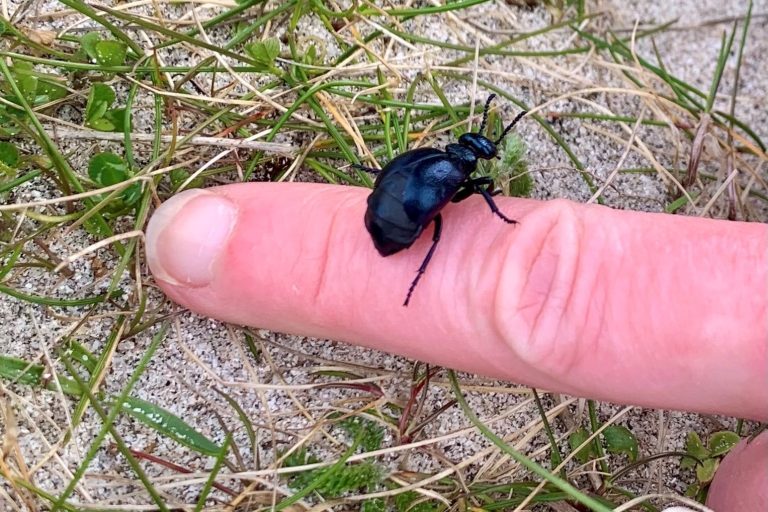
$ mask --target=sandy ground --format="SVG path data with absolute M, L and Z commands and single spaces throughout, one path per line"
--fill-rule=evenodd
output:
M 375 380 L 389 399 L 402 404 L 407 398 L 414 361 L 326 340 L 302 338 L 258 330 L 250 332 L 260 352 L 258 359 L 246 351 L 243 330 L 183 311 L 175 317 L 170 334 L 135 387 L 134 395 L 151 401 L 178 415 L 217 443 L 224 440 L 226 424 L 238 446 L 248 447 L 247 433 L 217 389 L 234 398 L 259 429 L 256 453 L 244 450 L 243 465 L 271 483 L 269 465 L 277 452 L 309 434 L 316 421 L 332 407 L 352 409 L 370 400 L 366 394 L 355 390 L 301 386 L 335 380 L 314 375 L 320 369 L 344 369 Z M 612 28 L 618 31 L 678 19 L 676 27 L 655 37 L 656 45 L 668 70 L 702 90 L 708 90 L 723 32 L 731 27 L 730 18 L 743 16 L 747 3 L 735 0 L 629 3 L 616 0 L 591 7 L 613 13 Z M 90 409 L 68 443 L 63 436 L 76 402 L 51 393 L 0 382 L 0 407 L 14 409 L 20 446 L 29 468 L 41 462 L 34 483 L 53 494 L 60 493 L 102 424 Z M 0 353 L 48 363 L 66 336 L 72 336 L 94 352 L 102 351 L 117 311 L 107 308 L 79 326 L 84 309 L 52 310 L 0 295 Z M 575 58 L 560 60 L 561 72 L 571 71 L 567 80 L 533 60 L 492 58 L 489 67 L 509 72 L 504 85 L 524 91 L 528 104 L 537 105 L 554 97 L 552 90 L 574 90 L 591 84 L 620 85 L 614 73 Z M 734 420 L 676 412 L 630 409 L 603 403 L 598 410 L 604 420 L 623 410 L 619 423 L 627 426 L 640 438 L 642 454 L 682 449 L 685 435 L 692 430 L 702 434 L 734 426 Z M 528 160 L 535 182 L 534 196 L 543 199 L 563 197 L 586 202 L 591 194 L 561 150 L 533 123 L 520 126 L 520 134 L 528 145 Z M 765 88 L 768 83 L 768 1 L 756 1 L 749 42 L 744 58 L 737 114 L 767 140 Z M 31 267 L 13 275 L 11 285 L 26 292 L 60 296 L 98 293 L 107 287 L 106 270 L 115 267 L 114 256 L 103 250 L 75 263 L 70 279 Z M 76 500 L 95 505 L 149 503 L 122 459 L 105 444 L 89 468 Z M 512 434 L 539 417 L 527 391 L 510 383 L 495 383 L 479 377 L 465 376 L 471 405 L 481 418 L 492 418 L 501 410 L 514 413 L 493 426 L 499 434 Z M 612 173 L 624 147 L 598 130 L 596 123 L 571 118 L 556 125 L 598 183 Z M 474 433 L 440 441 L 431 449 L 410 449 L 408 457 L 394 453 L 378 460 L 399 469 L 437 471 L 448 467 L 446 461 L 434 455 L 439 450 L 449 461 L 458 462 L 477 455 L 489 443 Z M 654 173 L 618 176 L 605 194 L 611 207 L 660 212 L 669 188 Z M 125 417 L 116 426 L 129 446 L 202 472 L 213 462 Z M 155 328 L 117 344 L 104 385 L 107 391 L 118 393 L 156 332 Z M 681 492 L 690 481 L 690 474 L 680 474 L 676 458 L 651 464 L 634 474 L 636 491 Z M 690 145 L 684 137 L 642 128 L 639 133 L 663 165 L 684 165 Z M 432 421 L 419 439 L 434 438 L 467 427 L 467 419 L 454 407 Z M 140 272 L 152 299 L 146 308 L 159 314 L 177 311 L 152 284 L 143 267 L 126 272 L 122 285 L 127 292 L 133 285 L 135 271 Z M 523 32 L 546 26 L 550 18 L 546 10 L 513 10 L 516 18 L 508 24 Z M 48 239 L 49 249 L 62 258 L 90 244 L 84 233 L 74 232 L 63 239 Z M 638 113 L 639 104 L 630 99 L 596 93 L 588 99 L 617 113 Z M 423 411 L 435 410 L 451 396 L 443 373 L 430 385 Z M 14 202 L 33 201 L 48 197 L 52 191 L 42 183 L 32 181 L 10 199 Z M 200 485 L 183 485 L 165 490 L 178 503 L 194 503 Z M 561 31 L 531 43 L 531 49 L 566 47 L 570 33 Z M 459 35 L 443 23 L 417 27 L 426 35 L 454 41 Z M 469 11 L 474 21 L 492 26 L 501 22 L 489 6 L 480 6 Z M 727 108 L 735 67 L 730 59 L 717 105 Z M 92 143 L 67 141 L 63 147 L 74 152 L 74 166 L 82 165 Z M 547 107 L 553 111 L 589 111 L 593 108 L 583 102 L 563 100 Z M 492 469 L 487 455 L 471 467 L 474 475 L 502 474 L 504 465 Z M 647 159 L 631 151 L 623 167 L 646 167 Z M 449 90 L 453 98 L 464 99 L 471 92 L 458 82 Z M 714 175 L 720 172 L 716 153 L 702 165 Z M 651 58 L 653 50 L 648 40 L 638 41 L 637 52 Z M 576 402 L 569 417 L 574 421 L 582 419 L 584 402 Z M 528 454 L 546 443 L 541 433 L 530 442 Z M 753 220 L 768 220 L 761 205 L 755 204 Z M 602 125 L 602 130 L 627 138 L 616 126 Z M 152 476 L 174 474 L 146 464 Z M 546 408 L 567 397 L 545 397 Z M 383 440 L 386 447 L 397 445 L 389 431 Z M 710 214 L 723 217 L 723 206 L 717 203 Z M 0 495 L 0 510 L 13 510 L 9 503 Z M 309 35 L 316 29 L 309 21 L 301 28 Z M 182 61 L 188 56 L 171 53 L 167 58 Z M 445 55 L 422 57 L 433 64 Z M 138 127 L 149 126 L 146 119 L 138 118 Z M 176 475 L 175 480 L 184 483 L 189 477 Z M 317 449 L 324 445 L 318 439 L 312 445 Z M 54 457 L 46 456 L 56 446 Z

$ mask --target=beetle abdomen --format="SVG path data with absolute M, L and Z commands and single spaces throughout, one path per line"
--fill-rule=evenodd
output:
M 383 256 L 388 256 L 411 246 L 421 233 L 423 229 L 421 225 L 410 220 L 402 206 L 394 207 L 386 202 L 371 200 L 384 191 L 375 191 L 369 198 L 368 203 L 369 205 L 365 215 L 365 225 L 371 236 L 378 252 Z
M 374 242 L 375 247 L 383 257 L 410 247 L 453 195 L 465 177 L 451 156 L 442 151 L 431 148 L 421 148 L 395 158 L 384 168 L 377 179 L 374 189 L 368 199 L 368 206 L 365 216 L 365 224 Z

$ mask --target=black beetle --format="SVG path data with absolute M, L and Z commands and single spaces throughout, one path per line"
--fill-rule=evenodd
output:
M 394 158 L 382 170 L 356 165 L 354 167 L 378 174 L 372 191 L 367 200 L 368 206 L 365 215 L 365 224 L 379 253 L 383 256 L 388 256 L 410 247 L 430 223 L 434 221 L 433 242 L 409 289 L 403 306 L 407 306 L 414 290 L 431 259 L 441 236 L 442 220 L 440 212 L 448 202 L 460 202 L 475 193 L 482 195 L 493 213 L 509 224 L 517 223 L 501 213 L 491 197 L 501 192 L 493 190 L 493 180 L 488 177 L 471 178 L 472 174 L 476 171 L 478 159 L 491 159 L 497 156 L 497 146 L 527 111 L 519 113 L 494 142 L 481 134 L 485 128 L 490 104 L 496 94 L 491 94 L 485 103 L 481 125 L 478 133 L 465 133 L 459 137 L 458 143 L 450 144 L 443 150 L 432 148 L 420 148 L 408 151 Z

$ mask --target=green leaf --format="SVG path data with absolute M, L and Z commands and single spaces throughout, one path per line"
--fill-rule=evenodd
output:
M 130 206 L 136 204 L 141 198 L 143 192 L 141 183 L 136 183 L 131 185 L 122 192 L 121 197 L 122 200 L 125 205 Z
M 129 176 L 129 171 L 127 163 L 120 157 L 113 153 L 105 152 L 94 155 L 89 162 L 88 171 L 89 177 L 95 182 L 103 186 L 107 186 L 119 183 L 126 180 Z
M 113 104 L 116 98 L 115 92 L 110 86 L 100 83 L 95 83 L 91 88 L 86 106 L 85 121 L 86 125 L 95 129 L 105 131 L 112 131 L 114 125 L 107 120 L 102 119 L 111 105 Z M 111 125 L 111 128 L 106 127 Z
M 262 43 L 268 59 L 271 63 L 276 59 L 279 54 L 280 50 L 280 46 L 278 38 L 272 37 L 274 38 L 269 38 L 263 41 Z
M 318 64 L 318 51 L 316 46 L 314 43 L 310 43 L 306 49 L 302 57 L 302 61 L 307 64 L 312 65 Z
M 221 446 L 216 444 L 177 416 L 166 410 L 142 399 L 130 397 L 122 405 L 122 410 L 129 415 L 162 434 L 192 449 L 209 456 L 217 456 L 221 451 Z
M 19 159 L 19 154 L 18 150 L 15 145 L 8 142 L 2 141 L 0 144 L 0 162 L 1 162 L 11 168 L 15 168 L 17 166 Z
M 97 32 L 88 32 L 80 38 L 81 45 L 83 49 L 87 55 L 92 61 L 97 62 L 96 44 L 101 40 L 101 35 Z
M 694 483 L 689 485 L 686 489 L 684 493 L 685 497 L 694 497 L 700 492 L 701 488 L 700 484 L 697 482 Z
M 169 174 L 169 178 L 173 189 L 175 191 L 189 178 L 190 174 L 187 170 L 180 168 L 172 170 Z M 193 188 L 197 188 L 201 187 L 204 183 L 204 177 L 199 176 L 194 179 L 187 185 L 186 189 Z
M 713 478 L 719 464 L 719 459 L 711 458 L 704 460 L 703 464 L 697 465 L 696 472 L 697 478 L 700 483 L 709 483 Z
M 21 130 L 19 123 L 16 117 L 8 113 L 5 107 L 0 107 L 0 135 L 10 137 L 17 135 Z
M 695 459 L 688 457 L 683 457 L 680 462 L 680 467 L 683 469 L 691 469 L 695 467 L 698 463 L 699 462 Z
M 86 231 L 91 234 L 98 237 L 106 237 L 112 235 L 109 226 L 105 223 L 100 223 L 98 220 L 91 217 L 86 220 L 83 225 Z
M 98 361 L 97 357 L 92 354 L 88 349 L 78 342 L 73 340 L 67 345 L 67 354 L 73 361 L 78 363 L 88 370 L 88 373 L 93 374 L 97 367 Z
M 127 46 L 123 41 L 109 40 L 103 40 L 98 42 L 94 46 L 96 61 L 103 66 L 108 67 L 120 66 L 124 64 L 127 56 Z
M 49 79 L 42 79 L 38 81 L 37 91 L 38 97 L 42 97 L 44 102 L 48 102 L 60 99 L 67 95 L 67 89 L 61 85 Z
M 91 96 L 95 102 L 106 103 L 108 107 L 112 105 L 116 99 L 116 95 L 113 89 L 108 85 L 101 83 L 94 83 L 91 92 Z
M 54 390 L 58 390 L 58 385 L 60 385 L 63 392 L 71 395 L 80 395 L 81 391 L 79 386 L 75 381 L 60 374 L 58 376 L 58 383 L 51 380 L 43 381 L 44 373 L 45 369 L 42 365 L 31 363 L 27 361 L 9 356 L 0 355 L 0 378 L 6 379 L 21 384 L 35 386 L 46 384 L 47 389 Z
M 104 115 L 104 120 L 109 122 L 113 125 L 113 129 L 110 131 L 124 132 L 126 128 L 126 123 L 128 119 L 127 113 L 125 108 L 117 108 L 108 110 Z
M 261 66 L 263 71 L 269 70 L 273 67 L 275 59 L 279 55 L 280 49 L 279 41 L 275 38 L 270 38 L 263 41 L 260 41 L 246 45 L 245 48 L 246 52 Z
M 124 131 L 126 119 L 126 109 L 122 108 L 110 109 L 116 98 L 115 92 L 111 87 L 101 83 L 94 83 L 91 89 L 86 107 L 85 125 L 100 131 Z
M 36 76 L 30 75 L 24 75 L 18 76 L 17 74 L 16 80 L 19 88 L 23 94 L 26 99 L 30 102 L 34 104 L 37 95 L 38 79 Z
M 584 427 L 580 427 L 569 436 L 568 441 L 571 451 L 575 450 L 584 443 L 591 434 Z M 595 455 L 595 450 L 594 443 L 591 442 L 584 446 L 575 454 L 575 458 L 582 464 L 587 462 Z
M 696 432 L 690 432 L 687 437 L 685 448 L 686 452 L 701 460 L 707 459 L 711 456 L 711 452 L 704 446 L 700 438 Z M 689 458 L 684 460 L 690 460 Z
M 105 152 L 93 156 L 89 162 L 88 171 L 89 176 L 93 181 L 102 186 L 108 186 L 123 182 L 132 176 L 131 170 L 123 158 L 113 153 Z M 120 195 L 122 202 L 114 205 L 116 210 L 136 204 L 141 197 L 143 188 L 141 183 L 134 183 L 126 188 Z
M 29 385 L 39 385 L 43 374 L 44 368 L 42 365 L 32 364 L 24 360 L 8 356 L 0 355 L 0 377 L 22 384 Z
M 34 65 L 30 62 L 24 60 L 16 59 L 12 59 L 13 67 L 12 65 L 12 70 L 14 74 L 23 75 L 28 75 L 34 73 Z
M 638 454 L 638 443 L 636 437 L 626 427 L 613 425 L 606 428 L 603 432 L 607 452 L 616 454 L 625 453 L 631 461 L 636 461 Z
M 98 118 L 88 122 L 88 126 L 94 129 L 99 131 L 110 132 L 115 131 L 115 126 L 112 122 L 105 118 Z
M 736 433 L 729 431 L 721 431 L 713 434 L 710 438 L 708 445 L 712 457 L 723 455 L 727 453 L 740 441 L 740 437 Z
M 87 107 L 86 116 L 86 124 L 91 126 L 97 123 L 104 115 L 108 109 L 109 104 L 105 102 L 96 101 L 90 102 Z

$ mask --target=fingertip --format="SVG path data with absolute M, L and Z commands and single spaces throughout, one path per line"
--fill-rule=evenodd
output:
M 721 462 L 710 487 L 707 500 L 707 506 L 718 512 L 768 510 L 768 432 L 764 432 L 751 441 L 743 440 L 730 451 Z
M 176 286 L 199 287 L 207 285 L 213 276 L 213 268 L 232 231 L 237 220 L 238 207 L 225 196 L 201 189 L 191 189 L 175 195 L 163 203 L 155 212 L 149 221 L 146 231 L 146 251 L 149 268 L 157 279 Z

